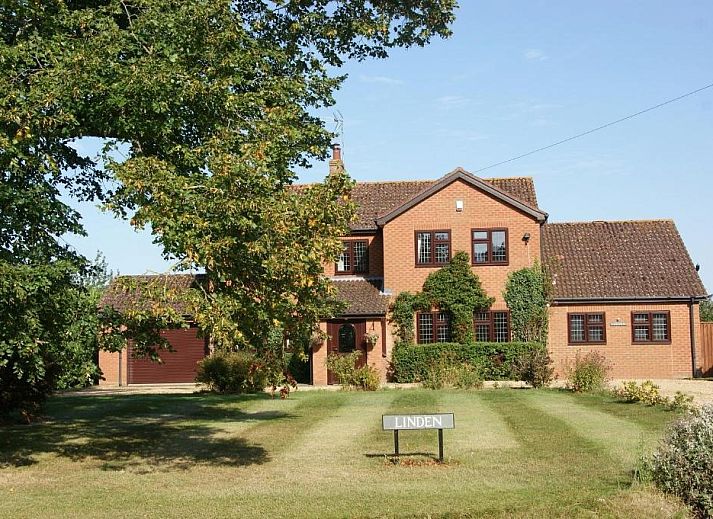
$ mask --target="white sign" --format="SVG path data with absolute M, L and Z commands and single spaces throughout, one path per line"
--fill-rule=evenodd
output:
M 434 429 L 455 429 L 453 412 L 443 414 L 430 414 L 408 415 L 382 415 L 382 426 L 383 430 L 411 430 Z

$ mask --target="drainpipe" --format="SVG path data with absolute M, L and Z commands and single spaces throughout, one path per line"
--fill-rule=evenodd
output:
M 692 374 L 693 378 L 698 378 L 700 374 L 697 368 L 696 361 L 696 348 L 695 331 L 694 308 L 694 304 L 695 298 L 691 296 L 689 304 L 690 337 L 691 343 L 692 367 Z
M 119 350 L 118 355 L 118 385 L 122 387 L 122 350 Z

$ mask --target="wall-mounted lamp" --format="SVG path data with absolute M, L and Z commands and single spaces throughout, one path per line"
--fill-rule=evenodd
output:
M 456 200 L 456 211 L 458 212 L 462 212 L 463 210 L 464 205 L 463 200 Z
M 530 233 L 525 233 L 522 238 L 522 239 L 525 243 L 529 242 L 530 238 Z

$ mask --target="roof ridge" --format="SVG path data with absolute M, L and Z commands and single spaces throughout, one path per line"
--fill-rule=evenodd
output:
M 653 218 L 651 219 L 640 219 L 618 220 L 584 220 L 580 221 L 558 222 L 548 222 L 544 225 L 573 225 L 590 224 L 613 223 L 675 223 L 672 218 Z
M 432 183 L 437 182 L 440 178 L 436 179 L 424 179 L 402 180 L 359 180 L 355 180 L 356 184 L 394 184 L 417 183 Z M 530 176 L 499 177 L 479 177 L 475 177 L 487 182 L 502 180 L 534 180 L 534 177 Z M 307 183 L 293 183 L 292 186 L 307 186 L 319 184 L 321 182 L 311 182 Z M 476 176 L 471 173 L 471 175 Z

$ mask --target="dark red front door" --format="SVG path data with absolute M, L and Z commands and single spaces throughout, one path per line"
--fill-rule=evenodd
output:
M 329 337 L 327 342 L 328 348 L 328 353 L 347 354 L 357 350 L 362 352 L 362 355 L 356 364 L 358 368 L 366 364 L 366 346 L 364 337 L 366 333 L 366 320 L 336 320 L 327 322 L 327 332 Z M 332 373 L 328 370 L 328 384 L 333 384 L 337 383 Z

